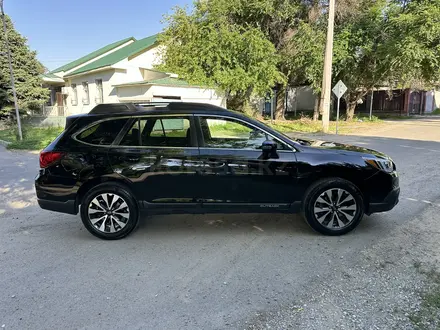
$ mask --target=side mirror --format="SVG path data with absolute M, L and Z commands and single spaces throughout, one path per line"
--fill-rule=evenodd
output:
M 261 146 L 262 152 L 261 159 L 267 160 L 268 159 L 278 159 L 279 157 L 278 153 L 277 152 L 277 144 L 275 141 L 271 140 L 267 140 L 262 143 L 262 148 Z
M 277 143 L 275 141 L 269 140 L 267 140 L 262 143 L 262 148 L 261 148 L 263 152 L 267 152 L 268 153 L 276 151 L 277 147 Z

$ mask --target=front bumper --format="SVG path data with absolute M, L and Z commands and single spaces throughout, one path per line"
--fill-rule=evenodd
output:
M 41 208 L 47 210 L 64 213 L 77 215 L 76 214 L 78 213 L 78 209 L 74 200 L 68 200 L 64 202 L 48 200 L 41 199 L 37 199 L 38 203 Z
M 368 209 L 366 213 L 368 215 L 375 213 L 384 212 L 388 211 L 392 209 L 397 205 L 399 201 L 400 189 L 399 187 L 396 187 L 389 193 L 381 203 L 371 203 L 368 205 Z

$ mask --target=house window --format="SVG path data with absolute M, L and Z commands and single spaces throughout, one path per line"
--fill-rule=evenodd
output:
M 73 106 L 77 106 L 78 102 L 77 85 L 75 84 L 71 84 L 72 91 L 71 104 Z
M 89 94 L 89 89 L 88 82 L 84 82 L 82 83 L 83 89 L 82 104 L 85 105 L 89 105 L 90 101 Z
M 103 103 L 103 88 L 102 79 L 96 79 L 95 81 L 96 89 L 96 93 L 95 102 L 96 104 L 100 104 Z

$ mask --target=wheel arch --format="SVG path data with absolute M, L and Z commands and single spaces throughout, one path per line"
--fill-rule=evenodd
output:
M 130 189 L 129 183 L 122 179 L 111 177 L 97 177 L 88 180 L 81 185 L 78 190 L 75 203 L 75 207 L 78 208 L 81 204 L 87 192 L 97 186 L 101 184 L 107 184 L 117 185 L 122 187 L 132 194 L 133 198 L 135 199 L 137 203 L 139 209 L 139 202 L 136 196 L 131 188 Z
M 357 171 L 353 169 L 343 170 L 338 167 L 332 167 L 324 170 L 315 172 L 312 178 L 310 179 L 306 188 L 306 191 L 308 191 L 310 187 L 314 186 L 317 182 L 328 179 L 337 178 L 345 180 L 352 184 L 358 189 L 362 196 L 364 204 L 364 207 L 368 207 L 369 203 L 369 198 L 368 193 L 366 193 L 365 181 L 363 176 Z

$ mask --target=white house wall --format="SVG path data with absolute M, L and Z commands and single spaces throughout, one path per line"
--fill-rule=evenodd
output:
M 119 84 L 123 83 L 136 82 L 144 80 L 143 73 L 143 69 L 152 69 L 157 62 L 156 53 L 158 48 L 152 48 L 138 55 L 131 58 L 127 58 L 113 65 L 112 67 L 118 68 L 126 70 L 124 77 L 117 83 Z
M 83 75 L 76 77 L 69 78 L 66 86 L 71 87 L 72 84 L 76 84 L 77 88 L 77 105 L 75 106 L 71 104 L 73 93 L 72 89 L 69 87 L 69 93 L 66 99 L 66 104 L 69 114 L 73 114 L 86 113 L 96 106 L 95 98 L 97 97 L 97 90 L 95 82 L 96 79 L 102 79 L 103 89 L 103 103 L 114 103 L 119 101 L 115 89 L 112 85 L 113 76 L 120 74 L 112 70 L 108 70 L 85 75 Z M 83 105 L 82 100 L 84 93 L 82 83 L 87 81 L 89 90 L 89 105 Z

